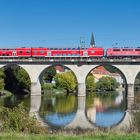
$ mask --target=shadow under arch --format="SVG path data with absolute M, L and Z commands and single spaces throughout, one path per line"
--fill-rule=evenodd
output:
M 127 82 L 125 76 L 121 70 L 115 66 L 111 65 L 107 64 L 109 65 L 104 64 L 100 64 L 102 65 L 97 66 L 89 71 L 89 72 L 86 77 L 85 82 L 86 80 L 88 75 L 97 68 L 100 67 L 104 67 L 110 72 L 108 69 L 108 67 L 114 68 L 112 70 L 112 74 L 115 69 L 115 72 L 119 74 L 123 80 L 123 88 L 125 89 L 124 96 L 124 101 L 125 107 L 124 105 L 125 109 L 124 107 L 124 112 L 121 118 L 122 119 L 117 120 L 119 121 L 109 126 L 106 127 L 112 127 L 110 128 L 115 127 L 117 126 L 125 121 L 128 115 L 126 114 L 128 114 L 127 111 Z M 95 110 L 96 110 L 96 113 L 95 113 L 94 118 L 95 116 L 94 120 L 96 120 L 96 117 L 100 117 L 99 116 L 97 113 L 96 115 L 97 111 L 98 108 L 95 107 L 96 109 L 94 109 L 94 111 L 91 112 L 95 112 Z M 92 124 L 96 127 L 101 127 L 103 126 L 97 125 L 96 126 L 96 122 Z M 88 118 L 87 110 L 85 110 L 86 112 L 87 119 L 88 119 L 90 123 L 91 123 L 89 119 Z M 99 106 L 99 101 L 98 104 Z M 95 92 L 97 92 L 96 90 Z M 99 120 L 98 118 L 97 120 Z
M 74 72 L 73 73 L 73 69 L 72 71 L 70 67 L 69 69 L 69 67 L 59 63 L 55 64 L 53 64 L 48 66 L 42 71 L 40 72 L 39 79 L 40 84 L 42 87 L 42 84 L 41 84 L 43 81 L 42 82 L 43 76 L 47 70 L 48 69 L 52 67 L 56 67 L 59 66 L 57 67 L 61 66 L 59 67 L 63 68 L 64 71 L 61 72 L 64 72 L 71 71 L 76 81 L 76 92 L 77 94 L 78 86 L 78 81 L 76 76 Z M 56 73 L 57 75 L 57 71 L 56 69 Z
M 15 86 L 14 88 L 16 89 L 12 91 L 10 91 L 14 94 L 19 94 L 19 92 L 23 93 L 22 95 L 26 94 L 30 94 L 31 84 L 31 79 L 29 74 L 24 67 L 21 66 L 23 65 L 19 65 L 14 63 L 10 64 L 7 64 L 0 68 L 3 69 L 5 74 L 6 74 L 6 71 L 8 75 L 9 74 L 8 76 L 12 77 L 11 78 L 11 82 L 10 80 L 8 84 L 12 85 L 10 86 Z M 19 76 L 17 80 L 16 76 L 18 73 L 19 75 L 17 76 Z M 18 83 L 17 83 L 19 79 L 23 79 Z M 7 77 L 6 77 L 5 80 L 9 78 Z

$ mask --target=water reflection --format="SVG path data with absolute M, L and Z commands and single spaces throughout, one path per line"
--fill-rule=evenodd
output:
M 91 128 L 93 123 L 97 126 L 106 127 L 114 125 L 118 123 L 123 117 L 125 113 L 126 107 L 126 101 L 124 92 L 120 91 L 122 92 L 117 92 L 95 93 L 89 94 L 85 97 L 78 98 L 73 95 L 68 96 L 62 95 L 64 96 L 46 96 L 44 95 L 41 100 L 41 96 L 33 96 L 30 98 L 26 98 L 19 96 L 11 96 L 7 98 L 0 98 L 0 105 L 2 106 L 9 107 L 13 107 L 17 105 L 22 102 L 24 102 L 26 106 L 30 109 L 30 112 L 36 112 L 38 115 L 38 110 L 39 112 L 38 118 L 39 118 L 49 125 L 49 126 L 58 127 L 62 127 L 69 126 L 69 128 L 74 128 L 78 127 L 85 128 Z M 85 103 L 85 98 L 86 98 L 86 106 Z M 86 109 L 86 114 L 85 112 Z
M 51 96 L 53 97 L 44 96 L 42 100 L 40 111 L 39 115 L 43 118 L 45 122 L 51 126 L 58 127 L 62 127 L 68 124 L 74 119 L 77 109 L 77 100 L 75 96 L 73 95 L 69 95 L 71 96 Z
M 25 97 L 26 96 L 11 95 L 11 96 L 3 98 L 4 97 L 0 97 L 0 105 L 5 107 L 12 108 L 16 106 L 22 102 L 23 102 L 25 106 L 29 111 L 30 105 L 30 100 L 29 96 Z
M 89 121 L 98 126 L 105 127 L 111 126 L 117 124 L 123 118 L 126 108 L 126 103 L 125 96 L 124 92 L 120 91 L 122 92 L 115 92 L 97 93 L 93 93 L 88 95 L 86 99 L 86 114 Z

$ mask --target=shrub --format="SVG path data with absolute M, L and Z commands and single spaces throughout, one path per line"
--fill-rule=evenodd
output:
M 43 89 L 46 90 L 52 90 L 55 86 L 55 84 L 49 83 L 44 83 L 43 85 Z
M 63 72 L 65 73 L 60 73 L 56 74 L 54 78 L 56 85 L 57 88 L 62 88 L 66 90 L 68 92 L 66 93 L 74 92 L 76 89 L 77 84 L 76 83 L 75 77 L 72 72 Z
M 1 127 L 3 131 L 11 131 L 22 132 L 35 133 L 39 133 L 47 131 L 43 128 L 41 126 L 37 120 L 33 117 L 30 117 L 28 112 L 26 110 L 22 102 L 21 104 L 20 104 L 16 107 L 12 108 L 8 108 L 2 107 L 0 109 L 0 115 Z
M 86 80 L 86 87 L 88 91 L 95 91 L 96 87 L 95 80 L 93 75 L 89 75 Z

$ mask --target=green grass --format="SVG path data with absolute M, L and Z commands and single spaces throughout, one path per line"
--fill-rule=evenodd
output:
M 53 135 L 55 134 L 50 135 L 50 134 L 39 135 L 31 134 L 33 135 L 28 134 L 16 133 L 1 133 L 0 136 L 0 140 L 140 140 L 140 134 L 104 134 L 106 133 L 100 134 L 96 134 L 80 135 L 75 135 L 73 136 L 69 134 L 61 135 L 63 134 L 57 134 Z

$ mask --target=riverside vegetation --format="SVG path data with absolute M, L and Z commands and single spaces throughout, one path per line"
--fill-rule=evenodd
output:
M 125 140 L 139 140 L 140 134 L 139 135 L 140 129 L 140 116 L 138 119 L 137 117 L 140 113 L 134 115 L 134 118 L 131 129 L 126 132 L 114 131 L 116 132 L 109 131 L 108 129 L 92 130 L 84 130 L 80 129 L 74 130 L 63 130 L 61 131 L 60 129 L 57 131 L 50 130 L 47 128 L 42 127 L 40 123 L 32 116 L 29 115 L 25 107 L 22 102 L 22 104 L 19 104 L 18 106 L 11 109 L 3 107 L 0 107 L 0 119 L 1 125 L 0 129 L 1 131 L 0 135 L 0 139 L 5 140 L 14 140 L 22 140 L 26 139 L 43 140 L 47 139 L 54 140 L 78 140 L 82 139 L 87 140 L 118 140 L 116 139 Z M 137 124 L 137 125 L 134 124 L 138 123 Z M 137 122 L 136 120 L 137 118 Z

